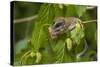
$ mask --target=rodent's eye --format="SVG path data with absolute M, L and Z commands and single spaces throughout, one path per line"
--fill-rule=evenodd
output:
M 63 25 L 63 22 L 58 22 L 60 23 L 56 23 L 54 26 L 54 29 L 59 27 Z

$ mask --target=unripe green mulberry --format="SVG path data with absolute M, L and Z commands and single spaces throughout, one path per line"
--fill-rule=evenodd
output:
M 72 48 L 72 40 L 69 38 L 67 38 L 66 41 L 67 45 L 67 49 L 70 51 Z
M 76 23 L 76 31 L 79 32 L 80 32 L 81 28 L 80 23 Z
M 37 52 L 36 55 L 36 61 L 34 62 L 39 63 L 41 61 L 42 57 L 41 53 L 39 52 Z

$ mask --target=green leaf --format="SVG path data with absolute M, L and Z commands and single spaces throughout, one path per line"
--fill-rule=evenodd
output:
M 75 6 L 73 5 L 69 5 L 65 6 L 66 8 L 66 9 L 65 12 L 66 10 L 65 15 L 67 17 L 76 17 L 76 15 Z
M 46 26 L 46 24 L 52 23 L 53 21 L 54 14 L 53 13 L 53 8 L 52 4 L 43 4 L 40 9 L 39 14 L 39 16 L 36 22 L 35 21 L 35 25 L 32 36 L 32 43 L 34 46 L 34 50 L 37 51 L 38 51 L 41 45 L 44 45 L 44 41 L 46 40 L 46 33 L 43 28 Z M 47 26 L 48 26 L 49 25 L 47 25 Z
M 41 24 L 46 23 L 51 23 L 53 21 L 54 15 L 54 8 L 52 4 L 43 4 L 40 9 L 39 12 L 39 18 L 37 20 L 41 22 L 43 23 Z
M 80 44 L 85 35 L 84 33 L 84 29 L 82 27 L 79 32 L 78 30 L 77 32 L 77 28 L 75 28 L 75 29 L 71 31 L 71 38 L 73 39 L 74 43 L 76 43 L 78 46 Z
M 56 45 L 54 49 L 55 53 L 55 59 L 56 59 L 55 63 L 60 63 L 64 61 L 65 48 L 65 44 L 63 40 L 59 40 Z
M 40 50 L 41 54 L 42 54 L 42 58 L 40 62 L 41 64 L 44 63 L 42 64 L 46 63 L 45 64 L 49 63 L 53 63 L 54 59 L 54 52 L 52 48 L 52 45 L 49 40 L 47 40 L 46 45 L 45 44 L 44 49 Z
M 59 17 L 63 16 L 63 10 L 64 9 L 60 8 L 64 6 L 60 4 L 59 6 L 59 4 L 55 4 L 54 6 L 53 4 L 54 9 L 54 13 L 55 17 Z
M 39 27 L 36 29 L 35 27 L 35 30 L 33 34 L 32 42 L 34 46 L 35 51 L 38 51 L 41 45 L 43 45 L 42 41 L 46 40 L 44 30 L 43 32 L 43 27 L 41 27 L 43 26 Z
M 86 11 L 86 6 L 78 5 L 66 5 L 66 14 L 64 14 L 68 17 L 73 16 L 74 17 L 78 17 L 76 16 L 81 17 Z
M 77 17 L 81 17 L 86 11 L 86 6 L 78 5 L 76 7 L 75 5 L 76 14 L 79 16 Z

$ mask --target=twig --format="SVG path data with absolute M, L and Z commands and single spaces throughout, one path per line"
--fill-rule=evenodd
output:
M 14 20 L 14 23 L 20 23 L 33 20 L 37 18 L 39 16 L 35 15 L 33 16 L 20 19 L 18 19 Z
M 83 23 L 95 22 L 97 22 L 97 20 L 91 20 L 87 21 L 83 21 Z
M 33 16 L 20 19 L 16 19 L 15 18 L 14 23 L 20 23 L 33 20 L 37 18 L 38 16 L 39 15 L 35 15 Z M 98 21 L 96 20 L 91 20 L 87 21 L 83 21 L 83 23 L 96 22 Z

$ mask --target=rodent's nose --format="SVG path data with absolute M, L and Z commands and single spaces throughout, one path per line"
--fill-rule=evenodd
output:
M 53 39 L 57 38 L 58 32 L 55 32 L 50 26 L 49 28 L 49 32 L 52 39 Z

